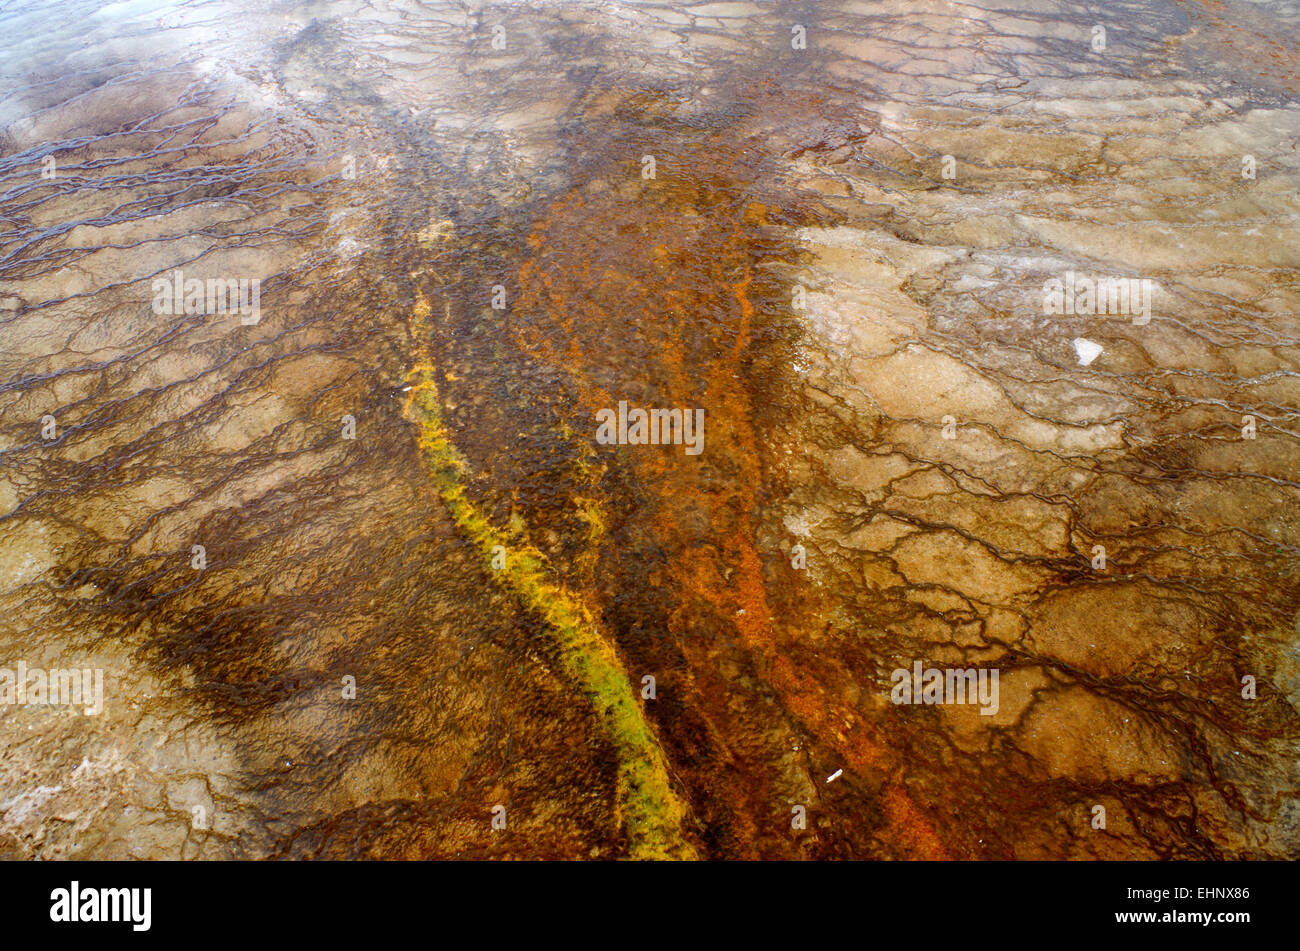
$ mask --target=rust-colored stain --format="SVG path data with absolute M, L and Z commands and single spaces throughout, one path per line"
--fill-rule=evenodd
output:
M 756 431 L 746 360 L 752 356 L 757 320 L 770 324 L 785 317 L 779 290 L 758 276 L 759 249 L 770 214 L 768 202 L 746 197 L 747 143 L 717 134 L 683 146 L 661 161 L 659 180 L 585 184 L 541 211 L 526 242 L 535 255 L 520 266 L 517 343 L 525 352 L 562 368 L 573 383 L 586 418 L 625 399 L 633 406 L 702 407 L 707 412 L 705 450 L 701 458 L 686 457 L 677 446 L 606 447 L 603 461 L 633 477 L 641 490 L 628 517 L 666 557 L 662 565 L 636 578 L 636 566 L 611 566 L 633 574 L 632 585 L 666 587 L 675 606 L 663 620 L 674 643 L 682 644 L 689 676 L 682 681 L 710 720 L 724 723 L 736 713 L 736 686 L 709 669 L 718 659 L 695 640 L 702 627 L 738 647 L 757 678 L 773 693 L 790 729 L 811 736 L 829 757 L 878 784 L 879 810 L 889 828 L 880 833 L 903 857 L 938 858 L 947 856 L 933 824 L 903 788 L 901 763 L 867 713 L 838 701 L 819 676 L 853 680 L 854 673 L 824 660 L 815 672 L 777 641 L 764 564 L 774 556 L 756 546 L 766 450 Z M 743 756 L 723 757 L 745 778 L 725 784 L 739 856 L 757 855 L 751 843 L 763 822 L 775 823 L 773 803 L 780 800 L 763 760 L 746 763 Z M 610 499 L 615 511 L 627 499 Z

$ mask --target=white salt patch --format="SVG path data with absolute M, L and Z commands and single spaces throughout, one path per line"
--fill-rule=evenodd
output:
M 1073 345 L 1080 365 L 1087 366 L 1092 362 L 1103 352 L 1103 348 L 1098 344 L 1085 338 L 1074 338 Z

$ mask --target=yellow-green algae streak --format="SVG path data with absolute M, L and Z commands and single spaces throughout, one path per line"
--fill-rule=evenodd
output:
M 419 444 L 433 476 L 433 480 L 456 525 L 489 563 L 498 544 L 508 553 L 504 568 L 492 572 L 525 607 L 543 619 L 556 645 L 564 674 L 588 697 L 619 757 L 617 807 L 627 837 L 630 857 L 638 859 L 695 859 L 695 851 L 682 835 L 682 824 L 688 813 L 673 788 L 664 756 L 613 646 L 603 635 L 580 597 L 557 581 L 544 556 L 519 532 L 497 531 L 466 495 L 461 477 L 468 464 L 454 445 L 444 424 L 432 361 L 425 347 L 422 358 L 408 373 L 409 394 L 403 413 L 420 428 Z M 412 329 L 415 341 L 428 341 L 430 305 L 421 295 L 414 309 Z

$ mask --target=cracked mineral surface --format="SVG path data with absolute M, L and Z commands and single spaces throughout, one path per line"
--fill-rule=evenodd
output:
M 461 4 L 438 0 L 19 2 L 0 7 L 0 858 L 19 858 L 1058 858 L 1300 858 L 1300 198 L 1300 3 L 1238 0 L 1024 0 Z M 597 414 L 621 408 L 703 410 L 702 449 L 597 437 Z M 103 671 L 102 711 L 17 693 L 18 666 Z M 990 703 L 921 689 L 931 668 L 995 685 Z

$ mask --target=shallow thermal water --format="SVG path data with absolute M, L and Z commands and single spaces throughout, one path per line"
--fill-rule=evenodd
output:
M 0 854 L 9 857 L 616 857 L 645 854 L 783 858 L 1300 857 L 1300 284 L 1299 3 L 1208 0 L 756 3 L 126 2 L 6 2 L 0 16 L 0 666 L 103 669 L 103 712 L 36 703 L 0 705 Z M 599 443 L 595 415 L 620 405 L 704 410 L 703 448 Z M 1044 284 L 1072 274 L 1132 278 L 1154 289 L 1147 314 L 1045 312 Z M 893 671 L 915 665 L 999 672 L 993 704 L 895 703 Z M 260 281 L 258 314 L 165 311 L 153 282 L 175 275 Z M 626 676 L 592 693 L 554 604 L 572 607 Z M 662 766 L 653 822 L 640 826 L 625 770 L 643 754 Z

